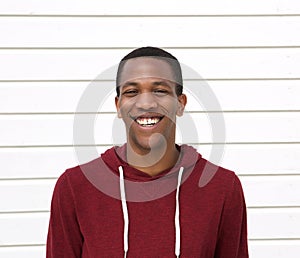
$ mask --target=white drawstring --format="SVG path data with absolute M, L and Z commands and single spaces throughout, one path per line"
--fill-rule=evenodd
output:
M 179 198 L 179 190 L 181 183 L 183 171 L 183 169 L 185 168 L 181 167 L 178 174 L 177 188 L 176 193 L 176 202 L 175 219 L 175 230 L 176 234 L 175 241 L 175 253 L 176 257 L 179 257 L 180 255 L 180 220 L 179 213 L 180 215 Z
M 120 165 L 119 167 L 120 179 L 120 187 L 121 199 L 122 207 L 124 222 L 124 240 L 123 238 L 124 244 L 124 256 L 125 258 L 127 257 L 128 247 L 128 228 L 129 222 L 128 215 L 128 211 L 126 199 L 125 188 L 125 183 L 123 169 Z
M 122 207 L 124 222 L 124 257 L 126 258 L 127 257 L 128 247 L 128 226 L 129 224 L 128 211 L 126 199 L 125 188 L 125 183 L 123 169 L 120 165 L 119 167 L 120 179 L 120 187 L 121 199 Z M 179 205 L 179 190 L 181 183 L 183 171 L 184 167 L 181 167 L 178 174 L 177 188 L 176 191 L 176 199 L 175 220 L 175 230 L 176 234 L 175 239 L 175 253 L 176 257 L 179 257 L 180 253 L 180 221 L 179 212 L 180 214 Z

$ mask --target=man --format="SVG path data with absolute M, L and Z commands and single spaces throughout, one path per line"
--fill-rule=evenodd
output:
M 204 159 L 191 146 L 175 144 L 176 116 L 182 116 L 188 98 L 182 93 L 182 78 L 180 64 L 174 56 L 160 48 L 146 47 L 134 50 L 122 59 L 119 65 L 116 82 L 117 82 L 115 103 L 119 118 L 123 119 L 126 129 L 127 143 L 120 147 L 115 147 L 108 150 L 98 158 L 86 164 L 69 169 L 58 179 L 53 195 L 47 245 L 47 258 L 74 257 L 92 258 L 103 257 L 161 257 L 244 258 L 248 257 L 247 238 L 246 211 L 243 193 L 239 179 L 233 172 L 214 165 Z M 199 186 L 199 182 L 204 173 L 210 173 L 213 177 L 203 186 Z

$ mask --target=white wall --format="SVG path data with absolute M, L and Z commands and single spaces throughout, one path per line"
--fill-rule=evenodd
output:
M 277 258 L 298 257 L 300 250 L 300 76 L 300 2 L 296 0 L 198 1 L 101 1 L 32 1 L 13 0 L 0 2 L 0 155 L 1 162 L 0 179 L 0 257 L 9 258 L 44 257 L 51 196 L 56 179 L 65 169 L 77 164 L 73 151 L 73 119 L 77 104 L 85 88 L 98 74 L 116 64 L 122 56 L 135 47 L 150 45 L 167 48 L 184 64 L 192 68 L 203 77 L 214 92 L 222 108 L 226 124 L 226 152 L 221 165 L 236 171 L 243 184 L 248 208 L 250 256 L 254 258 L 272 257 Z M 197 145 L 205 157 L 209 157 L 211 146 L 215 143 L 211 137 L 207 117 L 207 111 L 213 112 L 217 110 L 203 110 L 193 100 L 188 107 L 201 132 Z M 110 95 L 96 127 L 100 133 L 96 137 L 99 151 L 106 149 L 111 143 L 111 125 L 115 115 Z M 200 78 L 186 78 L 188 82 L 201 84 Z

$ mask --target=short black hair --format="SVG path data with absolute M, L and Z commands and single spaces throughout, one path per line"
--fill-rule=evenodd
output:
M 120 93 L 120 84 L 119 86 L 121 73 L 125 64 L 127 60 L 134 58 L 141 57 L 151 57 L 161 59 L 169 63 L 174 74 L 174 80 L 176 83 L 176 92 L 177 96 L 182 95 L 183 85 L 182 72 L 180 64 L 177 58 L 168 52 L 160 48 L 148 46 L 147 47 L 143 47 L 135 49 L 124 57 L 122 59 L 119 64 L 117 72 L 116 81 L 116 92 L 118 97 Z

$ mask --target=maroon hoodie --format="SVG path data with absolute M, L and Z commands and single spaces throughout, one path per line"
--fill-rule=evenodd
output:
M 126 257 L 165 257 L 170 258 L 175 257 L 175 239 L 178 233 L 175 228 L 176 188 L 179 182 L 180 187 L 178 192 L 180 235 L 180 257 L 201 258 L 248 258 L 246 210 L 242 187 L 238 178 L 233 172 L 214 165 L 205 160 L 193 148 L 186 145 L 178 146 L 181 154 L 177 164 L 171 169 L 164 171 L 156 176 L 151 176 L 130 166 L 126 162 L 126 145 L 121 147 L 109 149 L 97 159 L 86 164 L 69 169 L 61 175 L 56 184 L 51 205 L 51 214 L 47 242 L 47 258 L 73 258 L 124 257 L 124 240 L 129 247 Z M 120 187 L 119 166 L 124 172 L 128 219 L 129 217 L 128 240 L 124 236 L 124 213 L 120 199 Z M 182 182 L 178 181 L 178 171 L 183 168 Z

